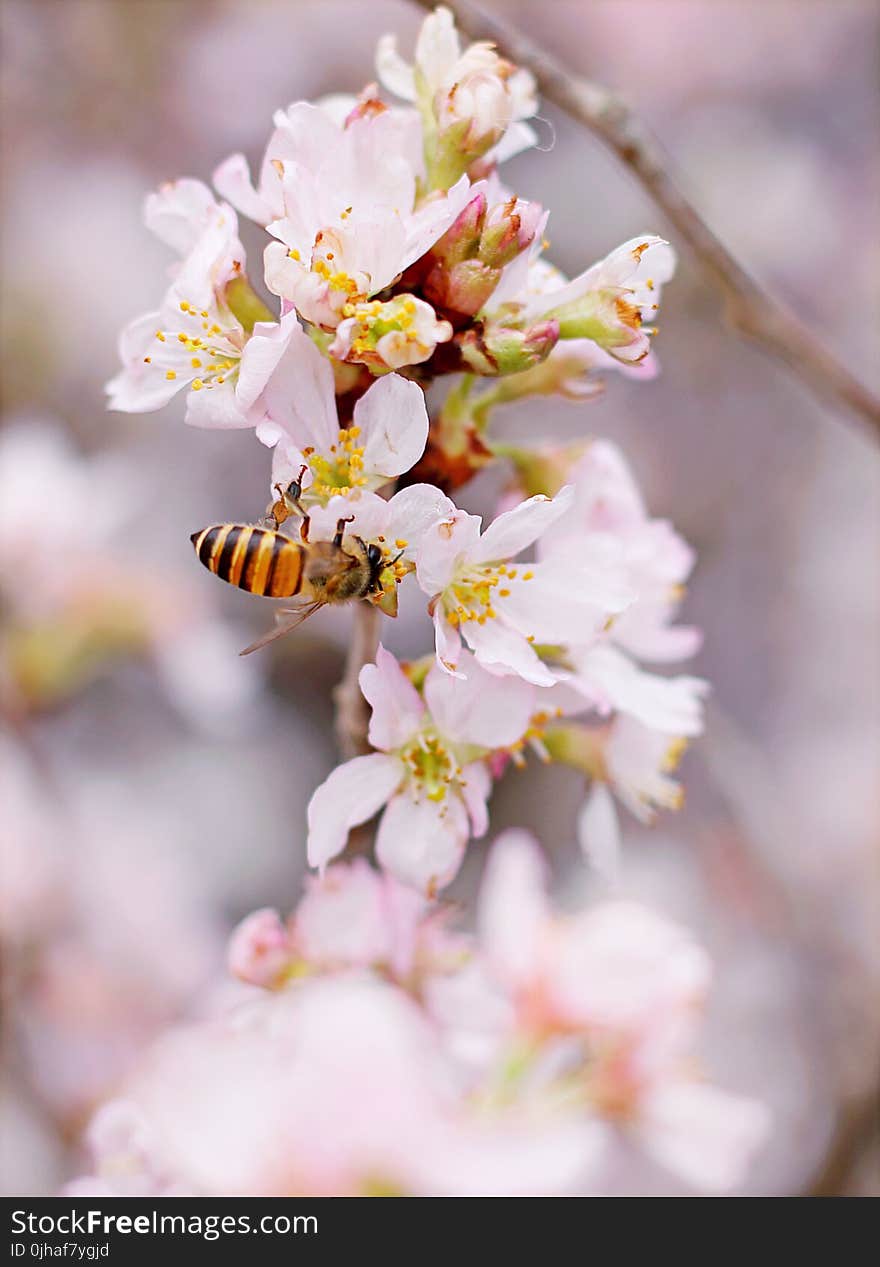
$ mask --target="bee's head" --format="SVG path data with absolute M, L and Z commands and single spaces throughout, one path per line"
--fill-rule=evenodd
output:
M 386 562 L 382 549 L 374 542 L 367 546 L 366 558 L 370 571 L 370 585 L 369 590 L 370 600 L 385 614 L 393 617 L 397 615 L 398 606 L 397 593 L 397 577 L 393 567 Z

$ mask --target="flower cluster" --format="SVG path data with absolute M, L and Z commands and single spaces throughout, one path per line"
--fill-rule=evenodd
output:
M 295 103 L 278 113 L 255 184 L 242 154 L 229 157 L 213 174 L 217 197 L 198 180 L 178 180 L 147 199 L 146 222 L 179 256 L 160 307 L 127 328 L 121 339 L 122 371 L 109 385 L 111 406 L 123 410 L 153 410 L 185 388 L 187 422 L 205 427 L 249 427 L 273 453 L 270 486 L 294 491 L 312 541 L 332 541 L 343 518 L 349 535 L 378 549 L 394 586 L 412 572 L 434 621 L 437 666 L 399 666 L 385 650 L 361 675 L 362 690 L 373 710 L 369 753 L 339 768 L 316 793 L 309 811 L 309 858 L 319 868 L 345 848 L 347 831 L 385 807 L 377 842 L 378 858 L 400 878 L 429 893 L 453 879 L 468 839 L 486 830 L 486 801 L 494 779 L 529 746 L 544 760 L 566 761 L 592 781 L 579 828 L 585 851 L 599 867 L 613 868 L 619 832 L 611 792 L 644 821 L 681 800 L 671 772 L 686 740 L 701 731 L 702 681 L 659 676 L 638 663 L 680 660 L 696 649 L 698 634 L 669 625 L 694 558 L 668 523 L 650 519 L 624 459 L 612 445 L 595 441 L 568 450 L 518 449 L 489 434 L 490 413 L 509 400 L 555 392 L 578 399 L 596 390 L 598 373 L 613 367 L 650 377 L 656 371 L 649 340 L 662 286 L 675 271 L 672 249 L 653 234 L 630 240 L 570 282 L 544 258 L 547 212 L 503 186 L 498 164 L 537 139 L 528 120 L 537 107 L 533 81 L 484 43 L 462 48 L 449 11 L 441 7 L 425 19 L 410 66 L 388 36 L 377 49 L 378 79 L 358 97 Z M 448 496 L 493 459 L 513 464 L 514 480 L 497 517 L 486 528 Z M 238 213 L 266 228 L 262 275 L 251 273 L 239 237 Z M 432 418 L 426 405 L 426 387 L 454 373 L 452 388 Z
M 236 930 L 229 949 L 230 969 L 253 990 L 224 1013 L 168 1036 L 119 1100 L 104 1107 L 90 1129 L 95 1172 L 70 1186 L 75 1195 L 584 1194 L 615 1190 L 615 1169 L 628 1153 L 663 1168 L 669 1181 L 716 1193 L 738 1185 L 768 1123 L 762 1106 L 707 1084 L 694 1056 L 695 1037 L 710 978 L 708 958 L 685 930 L 641 906 L 615 901 L 563 916 L 554 911 L 545 892 L 544 861 L 536 842 L 513 831 L 494 845 L 481 892 L 477 936 L 456 932 L 449 911 L 361 861 L 335 865 L 313 881 L 286 923 L 272 910 L 257 911 Z
M 120 372 L 108 388 L 113 409 L 151 411 L 185 390 L 187 422 L 200 427 L 249 428 L 272 453 L 268 528 L 330 551 L 356 550 L 384 580 L 358 592 L 392 616 L 404 583 L 433 620 L 434 652 L 404 664 L 382 645 L 360 672 L 360 690 L 371 711 L 366 750 L 332 771 L 308 804 L 308 860 L 320 872 L 288 924 L 267 910 L 250 917 L 232 940 L 234 973 L 269 993 L 168 1043 L 132 1091 L 132 1106 L 107 1110 L 94 1129 L 101 1174 L 129 1173 L 138 1192 L 592 1191 L 598 1158 L 625 1139 L 695 1184 L 718 1190 L 735 1184 L 764 1123 L 760 1111 L 707 1088 L 695 1075 L 690 1050 L 694 1017 L 707 986 L 707 960 L 682 931 L 623 903 L 561 919 L 549 909 L 537 846 L 516 836 L 497 846 L 484 884 L 479 939 L 453 935 L 436 894 L 456 877 L 469 840 L 486 833 L 492 784 L 531 755 L 573 768 L 587 788 L 577 832 L 589 862 L 613 877 L 621 845 L 617 801 L 644 823 L 683 800 L 673 772 L 687 742 L 702 731 L 705 681 L 665 670 L 698 650 L 699 631 L 674 623 L 695 556 L 668 521 L 651 518 L 623 454 L 606 440 L 520 447 L 497 435 L 495 415 L 508 402 L 554 394 L 581 402 L 595 395 L 609 369 L 648 380 L 659 370 L 650 348 L 662 287 L 675 273 L 673 248 L 652 233 L 630 239 L 569 280 L 545 258 L 548 211 L 504 186 L 499 165 L 534 142 L 535 83 L 485 43 L 463 48 L 449 11 L 440 7 L 424 20 L 410 65 L 389 36 L 379 43 L 376 82 L 356 97 L 294 103 L 278 113 L 256 179 L 239 153 L 216 168 L 213 187 L 182 179 L 147 199 L 146 222 L 179 256 L 159 307 L 123 331 Z M 494 462 L 508 471 L 507 489 L 488 524 L 451 500 L 476 472 Z M 375 873 L 363 862 L 334 864 L 354 829 L 378 815 Z M 247 260 L 239 236 L 239 214 L 265 230 L 262 268 Z M 245 537 L 230 538 L 228 572 L 246 589 Z

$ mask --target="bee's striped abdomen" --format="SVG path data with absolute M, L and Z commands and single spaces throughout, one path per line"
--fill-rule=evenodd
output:
M 280 533 L 254 526 L 226 524 L 207 528 L 191 537 L 200 561 L 221 579 L 251 593 L 273 597 L 292 597 L 301 591 L 304 548 Z

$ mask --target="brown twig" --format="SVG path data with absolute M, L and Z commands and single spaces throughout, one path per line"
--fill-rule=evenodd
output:
M 757 284 L 702 219 L 670 174 L 670 165 L 657 141 L 624 101 L 601 87 L 568 71 L 562 64 L 496 14 L 489 14 L 468 0 L 445 0 L 461 30 L 473 39 L 491 40 L 508 60 L 533 72 L 541 95 L 591 130 L 637 178 L 675 229 L 676 239 L 686 244 L 724 297 L 726 318 L 737 332 L 759 343 L 765 351 L 779 360 L 811 391 L 862 419 L 880 434 L 880 401 L 788 311 Z M 433 10 L 436 0 L 415 0 L 423 8 Z
M 367 736 L 370 710 L 360 690 L 358 678 L 361 668 L 375 659 L 379 638 L 380 613 L 372 604 L 364 601 L 355 604 L 353 632 L 348 650 L 344 675 L 333 695 L 336 709 L 335 728 L 339 748 L 346 759 L 371 751 Z

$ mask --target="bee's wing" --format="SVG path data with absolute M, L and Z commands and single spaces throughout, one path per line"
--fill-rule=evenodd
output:
M 241 651 L 239 655 L 247 655 L 262 648 L 268 644 L 292 631 L 323 606 L 324 602 L 312 602 L 299 609 L 283 609 L 276 613 L 276 627 L 261 637 Z

